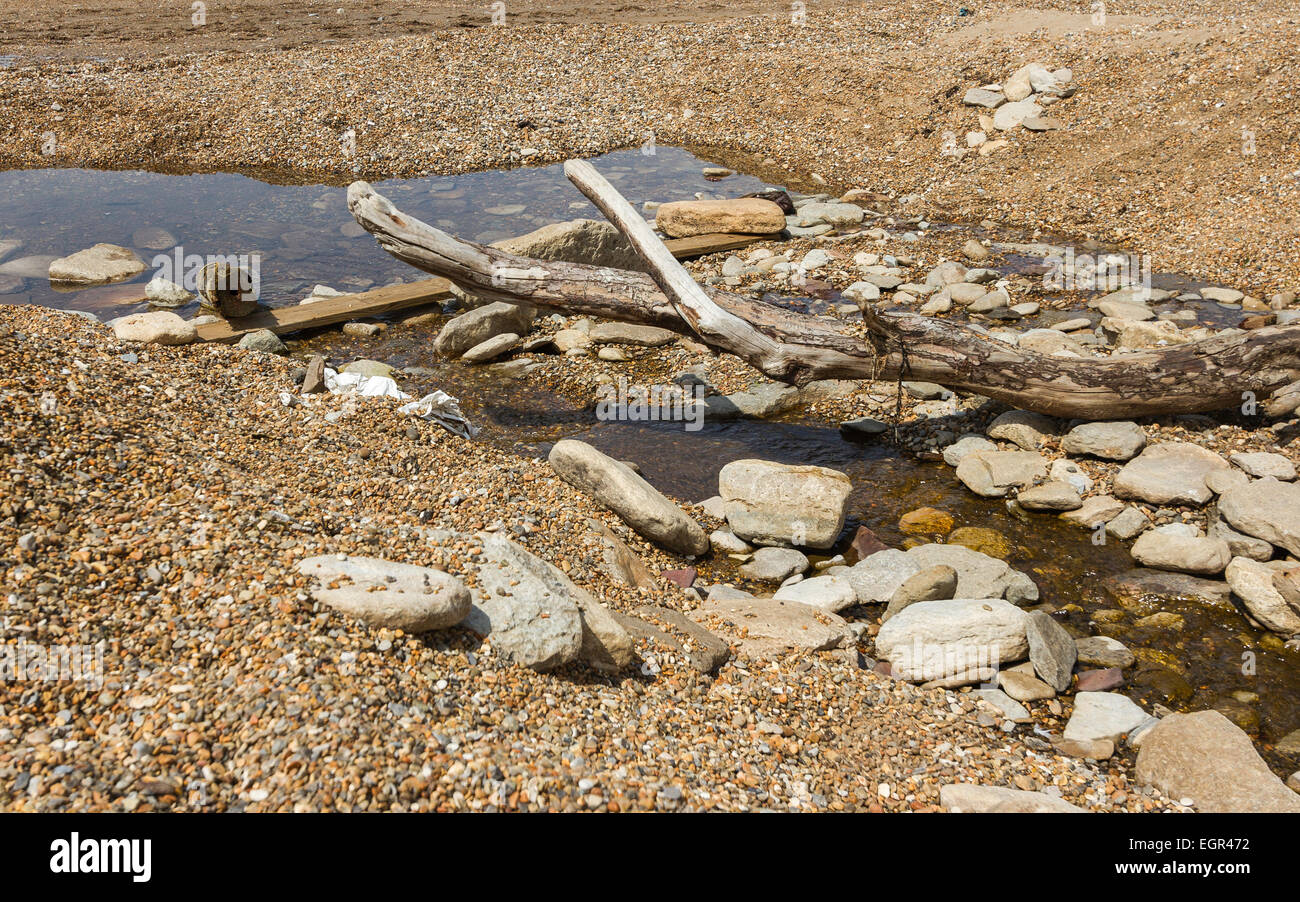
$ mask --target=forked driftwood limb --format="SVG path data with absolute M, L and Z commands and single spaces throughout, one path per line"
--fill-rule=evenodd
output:
M 579 264 L 528 259 L 454 237 L 401 212 L 364 181 L 350 185 L 347 202 L 354 217 L 390 254 L 421 270 L 447 278 L 468 291 L 493 300 L 530 304 L 554 311 L 664 327 L 696 337 L 717 350 L 737 355 L 771 378 L 796 385 L 825 378 L 922 380 L 981 394 L 1021 408 L 1055 416 L 1097 420 L 1217 410 L 1267 398 L 1274 390 L 1300 379 L 1300 326 L 1276 326 L 1155 350 L 1091 359 L 1046 356 L 1005 344 L 965 325 L 904 312 L 864 312 L 866 337 L 845 334 L 839 321 L 796 313 L 758 300 L 697 285 L 626 202 L 587 162 L 570 161 L 565 172 L 627 238 L 644 259 L 653 275 Z

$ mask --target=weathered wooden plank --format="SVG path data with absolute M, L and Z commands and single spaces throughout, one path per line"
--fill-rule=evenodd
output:
M 773 240 L 779 237 L 774 235 L 750 235 L 719 233 L 711 233 L 687 238 L 667 239 L 662 242 L 677 259 L 681 260 L 743 248 L 760 241 Z
M 307 304 L 269 309 L 235 320 L 214 322 L 197 327 L 199 341 L 234 342 L 249 332 L 264 329 L 281 334 L 336 324 L 443 301 L 451 296 L 451 282 L 442 278 L 433 278 L 415 282 L 385 287 Z
M 264 329 L 281 334 L 321 327 L 445 301 L 451 294 L 449 281 L 441 277 L 385 287 L 320 301 L 307 305 L 296 305 L 263 310 L 247 317 L 201 325 L 197 329 L 200 342 L 233 342 L 250 332 Z M 715 233 L 679 239 L 670 239 L 663 242 L 677 259 L 686 259 L 741 248 L 771 237 Z

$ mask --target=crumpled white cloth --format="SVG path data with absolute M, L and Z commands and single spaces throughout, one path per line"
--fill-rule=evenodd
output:
M 370 376 L 354 373 L 341 373 L 325 368 L 324 379 L 327 389 L 334 394 L 354 394 L 363 398 L 390 398 L 400 401 L 409 401 L 398 408 L 399 412 L 433 422 L 455 435 L 468 439 L 474 438 L 479 430 L 468 421 L 459 408 L 458 399 L 440 390 L 436 390 L 415 401 L 410 400 L 412 396 L 400 390 L 393 378 L 384 376 Z

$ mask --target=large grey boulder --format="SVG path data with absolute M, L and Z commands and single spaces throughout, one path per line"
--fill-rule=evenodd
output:
M 1137 455 L 1146 445 L 1146 434 L 1138 424 L 1130 421 L 1084 423 L 1073 428 L 1063 437 L 1060 444 L 1061 450 L 1068 454 L 1085 455 L 1111 460 L 1127 461 Z
M 963 599 L 920 602 L 910 605 L 883 624 L 876 638 L 876 654 L 891 665 L 891 672 L 896 678 L 921 682 L 939 681 L 952 684 L 990 679 L 1002 663 L 1021 661 L 1028 651 L 1026 632 L 1027 616 L 1024 611 L 1001 599 Z
M 1054 796 L 1042 792 L 1012 789 L 1007 787 L 985 786 L 974 784 L 947 784 L 940 787 L 940 805 L 949 813 L 1084 813 L 1083 809 Z
M 753 557 L 739 568 L 741 575 L 749 579 L 765 582 L 781 583 L 793 576 L 804 573 L 809 567 L 808 557 L 794 549 L 775 547 L 764 547 L 754 552 Z
M 847 623 L 837 615 L 798 602 L 756 598 L 712 597 L 686 615 L 714 633 L 728 639 L 747 655 L 757 658 L 773 658 L 795 651 L 817 651 L 854 647 L 854 636 Z
M 1295 555 L 1300 554 L 1300 485 L 1267 478 L 1229 489 L 1220 496 L 1218 504 L 1219 515 L 1238 531 L 1281 547 Z
M 99 243 L 90 248 L 50 262 L 48 272 L 50 281 L 74 284 L 101 284 L 121 281 L 138 275 L 146 268 L 144 262 L 130 249 L 106 243 Z
M 1046 611 L 1033 611 L 1028 614 L 1026 622 L 1026 633 L 1029 649 L 1029 659 L 1039 677 L 1059 693 L 1069 688 L 1077 656 L 1075 640 Z
M 164 345 L 183 345 L 197 340 L 197 330 L 193 325 L 176 314 L 166 311 L 150 311 L 132 314 L 112 320 L 110 324 L 117 339 L 122 341 Z
M 1139 782 L 1154 786 L 1167 796 L 1190 799 L 1198 811 L 1215 813 L 1232 812 L 1300 812 L 1300 795 L 1290 789 L 1270 770 L 1244 732 L 1218 711 L 1200 711 L 1191 714 L 1174 713 L 1165 717 L 1143 737 L 1136 763 L 1136 777 Z
M 478 585 L 473 589 L 474 605 L 462 625 L 489 639 L 495 651 L 509 661 L 543 672 L 580 659 L 601 670 L 615 671 L 630 665 L 635 658 L 630 635 L 594 597 L 568 579 L 561 571 L 500 534 L 480 534 L 483 561 L 478 568 Z
M 942 565 L 950 567 L 958 573 L 957 598 L 1005 598 L 1015 604 L 1025 604 L 1037 600 L 1039 596 L 1038 588 L 1028 575 L 1013 568 L 1004 561 L 967 547 L 951 544 L 928 544 L 912 548 L 905 553 L 915 560 L 919 569 Z
M 1172 442 L 1148 446 L 1135 458 L 1128 462 L 1115 477 L 1113 486 L 1114 494 L 1121 498 L 1146 501 L 1155 504 L 1184 504 L 1198 506 L 1210 500 L 1212 494 L 1204 480 L 1213 471 L 1228 469 L 1228 463 L 1216 453 L 1190 443 Z
M 743 459 L 727 464 L 719 473 L 719 492 L 724 501 L 727 520 L 733 532 L 745 540 L 764 545 L 784 545 L 824 549 L 833 545 L 844 525 L 845 504 L 852 487 L 849 478 L 844 473 L 823 467 L 790 465 L 755 459 Z
M 567 262 L 645 272 L 645 264 L 623 236 L 608 222 L 586 219 L 549 224 L 523 235 L 494 242 L 492 246 L 519 256 L 541 260 Z
M 779 589 L 773 595 L 774 600 L 799 602 L 824 611 L 837 612 L 857 604 L 856 594 L 848 578 L 842 574 L 828 574 L 805 579 Z
M 560 477 L 617 514 L 641 535 L 667 549 L 684 554 L 704 554 L 709 548 L 708 536 L 698 524 L 625 464 L 605 455 L 586 443 L 574 440 L 562 440 L 554 445 L 547 460 Z
M 1284 636 L 1300 635 L 1300 611 L 1293 607 L 1275 586 L 1274 577 L 1278 571 L 1266 564 L 1244 557 L 1235 557 L 1228 564 L 1224 574 L 1233 595 L 1237 597 L 1255 619 L 1267 629 Z
M 1145 566 L 1154 568 L 1208 576 L 1223 572 L 1232 557 L 1228 543 L 1220 538 L 1204 536 L 1186 536 L 1158 527 L 1141 534 L 1132 547 L 1131 552 L 1134 559 Z
M 495 336 L 510 333 L 522 336 L 529 330 L 535 315 L 535 309 L 528 305 L 519 305 L 502 302 L 494 302 L 467 311 L 451 319 L 441 330 L 434 343 L 434 350 L 443 355 L 457 357 Z
M 1075 697 L 1075 707 L 1063 733 L 1065 740 L 1084 741 L 1109 740 L 1118 744 L 1121 737 L 1147 721 L 1148 714 L 1126 696 L 1117 693 L 1103 692 L 1078 692 Z
M 888 602 L 905 582 L 923 568 L 916 558 L 899 549 L 885 549 L 868 555 L 848 570 L 847 576 L 856 593 L 859 602 L 864 604 Z
M 1296 469 L 1293 463 L 1283 455 L 1271 452 L 1236 452 L 1229 456 L 1230 462 L 1251 476 L 1258 478 L 1273 478 L 1283 481 L 1291 481 L 1296 479 Z
M 471 593 L 460 580 L 440 570 L 363 556 L 320 555 L 301 560 L 297 566 L 298 571 L 315 581 L 310 595 L 318 602 L 373 626 L 415 633 L 451 627 L 461 622 L 471 609 Z
M 956 477 L 975 493 L 984 497 L 1001 497 L 1030 485 L 1047 474 L 1047 460 L 1036 452 L 1030 451 L 987 451 L 968 454 L 960 460 L 956 468 Z
M 1044 415 L 1022 410 L 1010 410 L 1001 414 L 992 421 L 986 431 L 991 438 L 1012 442 L 1024 451 L 1036 451 L 1040 444 L 1048 437 L 1056 434 L 1059 427 L 1058 420 Z

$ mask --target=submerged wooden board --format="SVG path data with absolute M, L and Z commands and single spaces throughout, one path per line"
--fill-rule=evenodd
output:
M 451 294 L 451 282 L 442 278 L 431 278 L 414 282 L 380 288 L 319 301 L 309 304 L 268 309 L 234 320 L 209 323 L 197 327 L 199 340 L 206 342 L 235 342 L 247 333 L 263 329 L 282 334 L 337 324 L 445 301 Z M 668 239 L 664 243 L 677 259 L 686 259 L 740 248 L 775 237 L 716 233 L 679 239 Z

